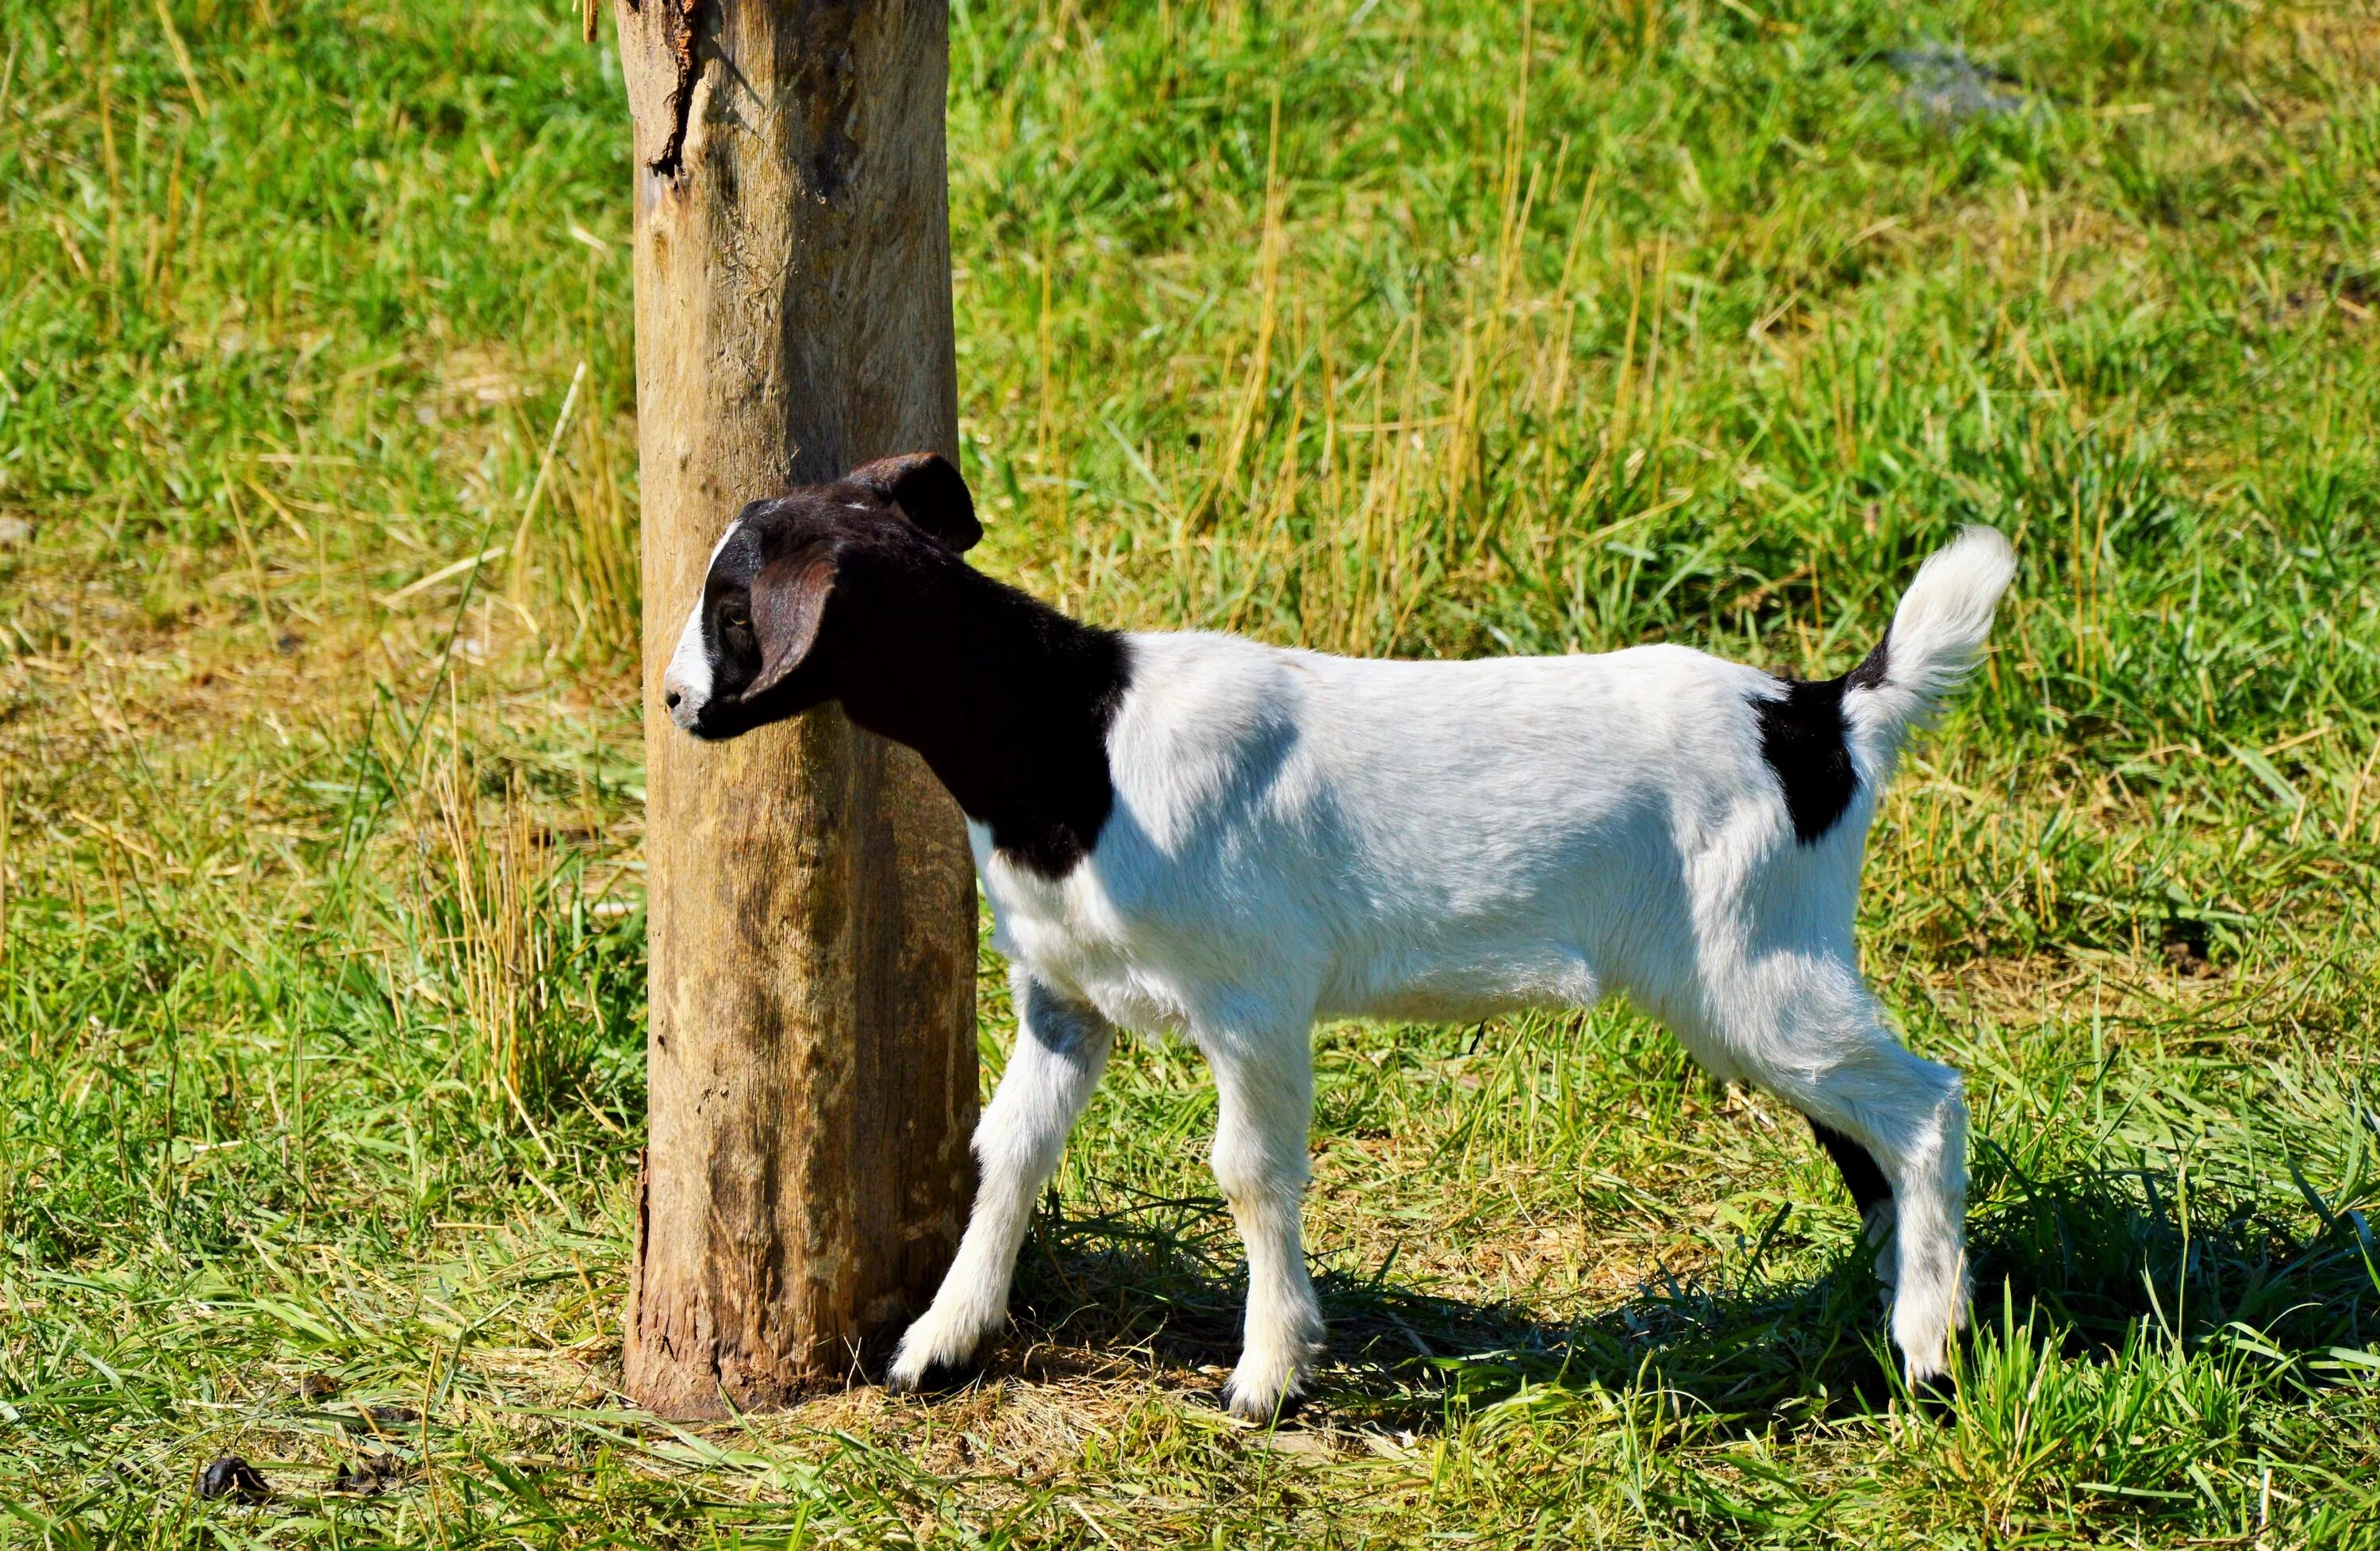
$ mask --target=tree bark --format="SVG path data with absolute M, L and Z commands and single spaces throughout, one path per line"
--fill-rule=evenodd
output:
M 946 11 L 934 0 L 618 0 L 615 11 L 635 129 L 635 286 L 642 507 L 650 972 L 650 1140 L 641 1174 L 625 1353 L 626 1389 L 645 1408 L 684 1418 L 774 1407 L 855 1375 L 928 1298 L 954 1248 L 973 1180 L 966 1145 L 976 1111 L 974 878 L 959 812 L 915 755 L 855 728 L 832 707 L 723 744 L 703 745 L 674 728 L 661 708 L 660 679 L 721 531 L 746 501 L 903 451 L 958 452 L 945 182 Z

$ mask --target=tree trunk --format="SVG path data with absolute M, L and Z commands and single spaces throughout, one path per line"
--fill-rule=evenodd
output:
M 661 709 L 660 678 L 723 525 L 746 501 L 892 453 L 957 449 L 944 156 L 947 12 L 933 0 L 619 0 L 615 12 L 635 128 L 635 285 L 642 506 L 650 973 L 650 1139 L 641 1178 L 625 1353 L 626 1389 L 641 1406 L 680 1418 L 773 1406 L 856 1375 L 929 1297 L 955 1244 L 972 1181 L 966 1142 L 976 1111 L 974 880 L 959 812 L 914 754 L 856 729 L 832 707 L 714 745 L 679 733 Z

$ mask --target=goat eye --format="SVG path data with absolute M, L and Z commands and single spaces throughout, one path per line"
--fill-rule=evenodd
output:
M 742 613 L 734 613 L 722 618 L 721 628 L 730 631 L 742 631 L 750 629 L 750 619 Z

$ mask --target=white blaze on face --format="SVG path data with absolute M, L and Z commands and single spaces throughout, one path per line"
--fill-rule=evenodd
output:
M 673 722 L 683 730 L 691 728 L 711 694 L 712 672 L 702 626 L 702 592 L 699 588 L 662 680 L 664 701 Z M 732 521 L 713 550 L 704 571 L 704 579 L 739 525 Z

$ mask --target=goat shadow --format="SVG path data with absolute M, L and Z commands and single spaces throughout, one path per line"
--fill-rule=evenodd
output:
M 1326 1271 L 1317 1282 L 1332 1344 L 1314 1397 L 1327 1415 L 1346 1424 L 1434 1432 L 1453 1407 L 1492 1402 L 1535 1386 L 1658 1389 L 1749 1431 L 1839 1410 L 1877 1409 L 1895 1394 L 1880 1288 L 1864 1248 L 1844 1241 L 1839 1208 L 1789 1203 L 1757 1240 L 1696 1273 L 1658 1269 L 1624 1299 L 1563 1318 L 1524 1304 L 1450 1297 L 1398 1276 L 1394 1256 L 1366 1272 Z M 2380 1308 L 2371 1233 L 2360 1211 L 2331 1212 L 2309 1189 L 2301 1213 L 2252 1195 L 2213 1196 L 2194 1181 L 2186 1194 L 2171 1171 L 2108 1166 L 2032 1179 L 1986 1142 L 1975 1162 L 1970 1235 L 1976 1296 L 1972 1327 L 1988 1332 L 2032 1320 L 2072 1358 L 2104 1361 L 2143 1322 L 2198 1340 L 2238 1322 L 2288 1353 L 2369 1344 Z M 1063 1376 L 1129 1363 L 1219 1375 L 1236 1358 L 1245 1278 L 1228 1213 L 1213 1198 L 1138 1196 L 1109 1186 L 1094 1204 L 1045 1206 L 1019 1264 L 1010 1334 L 987 1363 L 987 1372 Z M 1826 1233 L 1807 1237 L 1793 1218 L 1837 1214 Z

